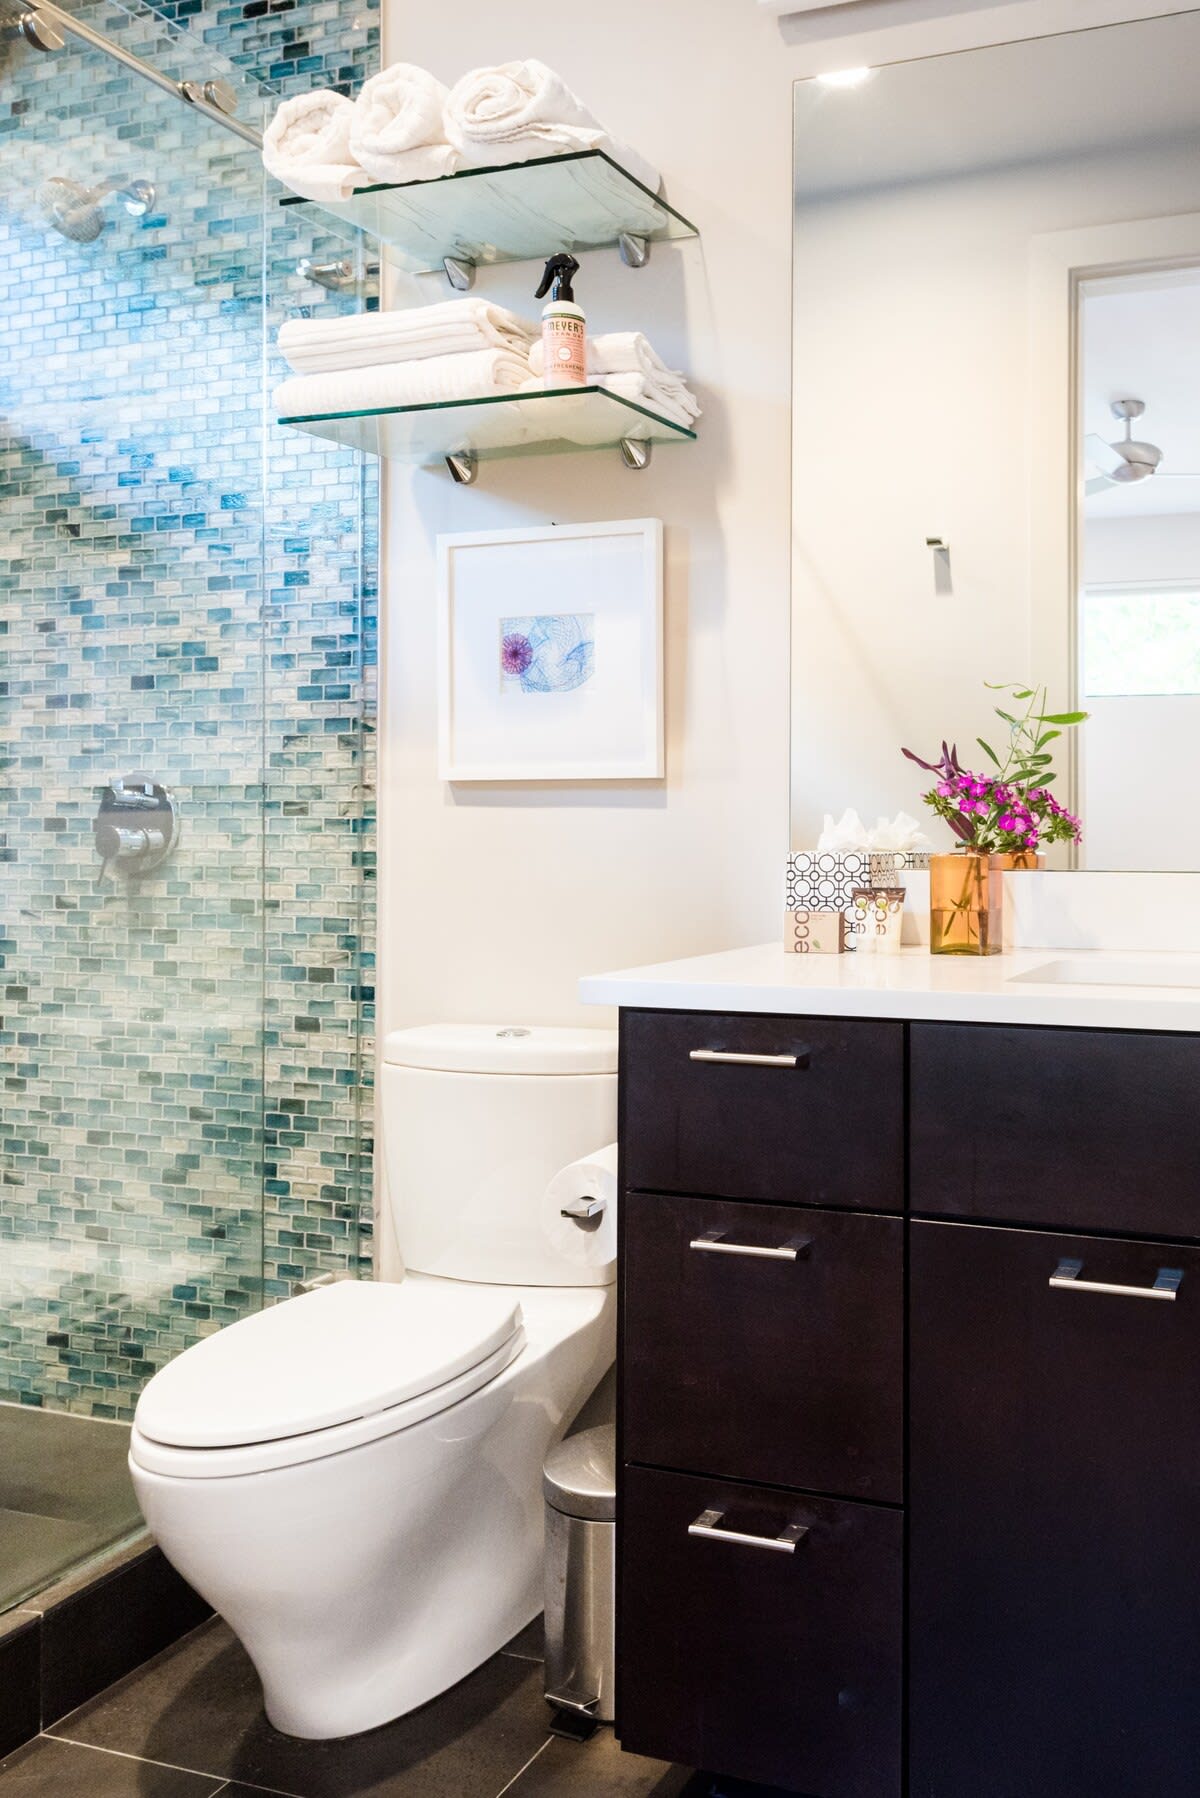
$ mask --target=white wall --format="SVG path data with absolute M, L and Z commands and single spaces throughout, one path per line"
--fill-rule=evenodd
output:
M 647 271 L 627 272 L 610 251 L 587 256 L 578 291 L 596 329 L 639 326 L 692 377 L 706 409 L 698 446 L 660 450 L 649 474 L 632 476 L 605 454 L 489 464 L 469 492 L 430 472 L 390 469 L 383 646 L 381 793 L 381 1010 L 384 1029 L 427 1019 L 603 1020 L 577 1006 L 574 984 L 580 973 L 772 937 L 778 929 L 782 862 L 788 842 L 788 702 L 791 173 L 791 83 L 814 72 L 1171 10 L 1130 0 L 1012 0 L 1009 4 L 956 7 L 947 0 L 874 0 L 781 23 L 749 0 L 611 0 L 595 10 L 567 0 L 385 0 L 386 56 L 417 61 L 449 81 L 469 66 L 531 53 L 556 66 L 609 125 L 662 165 L 669 199 L 702 226 L 700 243 L 656 250 Z M 665 520 L 668 546 L 668 778 L 660 788 L 449 790 L 435 773 L 434 544 L 439 531 L 650 514 Z M 477 290 L 530 312 L 534 269 L 485 271 Z

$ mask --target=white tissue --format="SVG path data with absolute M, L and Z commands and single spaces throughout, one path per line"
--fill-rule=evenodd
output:
M 541 1231 L 548 1245 L 569 1264 L 587 1272 L 577 1283 L 583 1285 L 608 1285 L 615 1277 L 618 1187 L 617 1178 L 618 1145 L 614 1143 L 564 1166 L 548 1183 L 541 1204 Z M 600 1199 L 604 1205 L 596 1220 L 581 1221 L 562 1215 L 563 1207 L 584 1199 Z
M 865 850 L 869 843 L 868 832 L 857 811 L 848 808 L 836 823 L 831 814 L 824 814 L 824 825 L 816 847 L 819 852 L 839 853 L 856 850 Z
M 931 847 L 930 839 L 924 833 L 919 822 L 904 811 L 899 811 L 891 821 L 880 816 L 870 834 L 869 845 L 872 849 L 905 852 L 923 851 Z
M 900 810 L 892 820 L 880 816 L 872 829 L 868 829 L 856 810 L 847 809 L 836 822 L 830 813 L 824 815 L 824 827 L 816 845 L 818 852 L 839 853 L 871 850 L 913 852 L 929 849 L 930 841 L 915 818 Z

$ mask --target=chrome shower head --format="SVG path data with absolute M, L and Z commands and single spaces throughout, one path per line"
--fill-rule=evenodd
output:
M 104 229 L 106 222 L 100 202 L 111 193 L 121 199 L 129 216 L 142 217 L 153 206 L 156 195 L 155 185 L 144 179 L 137 179 L 124 184 L 110 180 L 90 189 L 65 177 L 49 177 L 38 189 L 37 199 L 47 223 L 62 236 L 74 242 L 85 243 L 94 241 Z

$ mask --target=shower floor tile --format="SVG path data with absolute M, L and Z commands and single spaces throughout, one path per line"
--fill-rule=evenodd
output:
M 575 1743 L 549 1736 L 539 1651 L 540 1626 L 532 1626 L 465 1681 L 415 1713 L 364 1735 L 326 1743 L 303 1742 L 274 1732 L 263 1715 L 259 1683 L 248 1658 L 226 1625 L 216 1618 L 62 1721 L 0 1768 L 0 1798 L 77 1798 L 75 1786 L 19 1784 L 35 1768 L 43 1744 L 144 1770 L 143 1784 L 79 1786 L 80 1798 L 206 1798 L 261 1798 L 264 1793 L 286 1798 L 714 1798 L 751 1798 L 752 1787 L 731 1787 L 681 1768 L 620 1752 L 609 1730 L 601 1728 L 588 1743 Z M 168 1774 L 194 1782 L 177 1786 L 153 1783 Z
M 0 1611 L 44 1587 L 78 1562 L 135 1530 L 141 1521 L 126 1464 L 130 1431 L 125 1425 L 0 1402 Z

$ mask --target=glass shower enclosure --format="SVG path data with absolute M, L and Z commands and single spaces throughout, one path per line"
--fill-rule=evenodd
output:
M 366 1270 L 370 1111 L 363 1078 L 370 1013 L 371 656 L 375 552 L 375 467 L 352 452 L 294 436 L 272 422 L 273 335 L 288 314 L 343 311 L 370 303 L 371 246 L 328 221 L 297 220 L 264 179 L 255 144 L 276 99 L 204 41 L 149 9 L 89 0 L 71 12 L 0 10 L 0 1342 L 0 1611 L 140 1526 L 125 1466 L 128 1422 L 145 1379 L 187 1345 L 316 1278 Z

